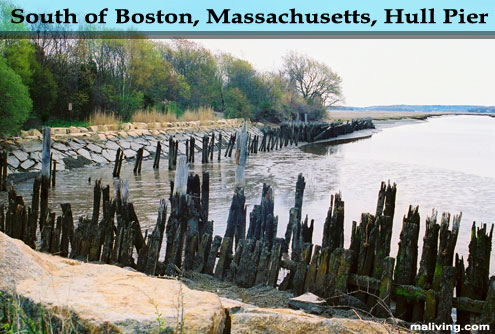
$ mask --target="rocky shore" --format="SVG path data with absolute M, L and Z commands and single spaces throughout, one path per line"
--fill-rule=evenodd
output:
M 188 288 L 180 280 L 174 279 L 150 277 L 132 270 L 111 265 L 86 263 L 34 251 L 19 240 L 15 240 L 0 232 L 0 322 L 4 323 L 9 300 L 21 305 L 17 311 L 36 325 L 42 316 L 55 333 L 67 333 L 76 331 L 80 333 L 212 333 L 332 333 L 338 334 L 369 333 L 377 334 L 397 332 L 389 324 L 363 320 L 321 317 L 294 310 L 274 308 L 262 308 L 234 300 L 220 297 L 213 293 L 199 291 Z M 401 330 L 403 334 L 409 331 Z
M 143 159 L 154 155 L 158 141 L 162 146 L 162 157 L 167 157 L 169 136 L 174 136 L 177 140 L 182 141 L 194 135 L 196 142 L 200 144 L 204 133 L 222 133 L 223 146 L 227 145 L 228 138 L 242 125 L 243 119 L 230 119 L 228 120 L 180 122 L 168 123 L 125 123 L 121 125 L 112 124 L 100 126 L 60 128 L 52 128 L 52 157 L 57 163 L 57 171 L 93 164 L 109 164 L 115 161 L 116 153 L 119 148 L 123 151 L 125 159 L 133 159 L 140 148 L 144 148 Z M 42 148 L 41 133 L 38 129 L 27 131 L 22 131 L 22 137 L 13 137 L 0 141 L 0 150 L 8 150 L 8 174 L 34 172 L 41 170 L 41 154 Z M 249 125 L 249 132 L 253 135 L 258 135 L 262 132 L 254 125 Z M 185 147 L 179 145 L 179 153 L 185 153 Z M 196 144 L 196 148 L 200 151 L 201 147 Z

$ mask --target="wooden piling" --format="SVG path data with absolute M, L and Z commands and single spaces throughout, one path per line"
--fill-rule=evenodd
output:
M 140 175 L 141 173 L 142 160 L 143 160 L 144 149 L 142 146 L 138 151 L 136 157 L 135 163 L 133 171 L 134 175 Z
M 8 155 L 7 151 L 3 151 L 0 157 L 0 159 L 2 162 L 1 166 L 0 181 L 0 190 L 3 191 L 7 191 L 8 189 L 8 184 L 7 186 L 8 180 Z
M 42 160 L 41 158 L 42 165 L 41 176 L 41 194 L 40 215 L 40 219 L 39 223 L 40 231 L 42 231 L 48 215 L 48 200 L 50 184 L 50 152 L 51 144 L 50 127 L 43 128 Z
M 122 148 L 118 148 L 116 154 L 113 172 L 112 175 L 114 178 L 118 178 L 120 177 L 120 173 L 121 167 L 123 160 L 123 153 L 121 149 Z
M 157 170 L 158 169 L 159 169 L 161 154 L 161 143 L 159 142 L 158 141 L 155 153 L 154 161 L 153 165 L 153 169 Z
M 208 163 L 209 151 L 208 153 L 209 145 L 209 138 L 207 134 L 206 133 L 203 137 L 202 142 L 202 163 Z
M 462 213 L 454 216 L 452 223 L 452 230 L 449 230 L 450 220 L 450 213 L 443 213 L 439 234 L 439 240 L 438 249 L 432 286 L 435 291 L 439 291 L 442 284 L 441 280 L 443 267 L 453 265 L 454 251 L 459 230 Z
M 419 208 L 410 206 L 408 212 L 407 216 L 404 216 L 402 230 L 400 235 L 400 239 L 396 265 L 394 275 L 394 284 L 410 285 L 415 283 L 416 270 L 417 266 L 418 249 L 419 225 L 420 223 Z M 395 316 L 410 322 L 412 315 L 412 305 L 406 297 L 398 296 L 396 306 Z
M 57 161 L 55 160 L 52 161 L 51 178 L 51 186 L 54 187 L 56 186 L 56 177 L 57 165 Z
M 335 195 L 331 195 L 330 205 L 324 225 L 323 235 L 322 242 L 322 248 L 329 247 L 331 252 L 337 248 L 342 248 L 344 244 L 344 204 L 341 193 L 336 193 Z
M 221 157 L 222 143 L 222 134 L 223 133 L 219 132 L 218 145 L 217 143 L 218 147 L 217 149 L 218 151 L 218 156 L 217 160 L 220 161 L 221 161 Z

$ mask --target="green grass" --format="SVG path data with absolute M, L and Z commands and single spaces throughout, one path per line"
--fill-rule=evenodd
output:
M 78 127 L 88 127 L 90 122 L 86 121 L 81 121 L 77 120 L 70 122 L 72 121 L 64 120 L 50 120 L 44 124 L 45 126 L 54 127 L 58 127 L 67 128 L 71 126 Z

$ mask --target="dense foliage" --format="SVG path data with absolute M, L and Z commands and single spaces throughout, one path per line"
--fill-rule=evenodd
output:
M 35 127 L 54 120 L 87 120 L 94 111 L 113 113 L 128 121 L 135 111 L 152 109 L 179 114 L 185 110 L 206 107 L 225 112 L 226 117 L 245 117 L 255 121 L 262 120 L 277 122 L 287 119 L 296 119 L 305 112 L 311 120 L 321 117 L 327 105 L 322 93 L 307 94 L 294 79 L 295 65 L 286 61 L 282 70 L 277 73 L 260 73 L 247 61 L 225 54 L 215 55 L 199 44 L 187 40 L 157 41 L 142 39 L 77 39 L 65 38 L 63 34 L 54 39 L 41 33 L 31 40 L 16 39 L 0 41 L 0 52 L 2 79 L 0 90 L 2 97 L 0 114 L 9 116 L 0 118 L 0 129 L 13 133 L 21 127 Z M 330 83 L 335 88 L 333 96 L 340 96 L 340 78 L 327 68 L 319 66 L 316 71 L 324 71 L 322 78 L 335 80 Z M 3 1 L 0 10 L 0 26 L 8 30 L 7 14 L 10 7 Z M 68 111 L 68 104 L 72 103 L 72 112 Z M 314 68 L 308 75 L 314 75 Z M 41 26 L 40 31 L 47 30 Z

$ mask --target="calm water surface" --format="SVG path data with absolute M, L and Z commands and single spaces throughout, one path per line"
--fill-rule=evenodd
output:
M 249 214 L 254 204 L 259 204 L 263 181 L 275 188 L 275 211 L 279 218 L 279 236 L 283 236 L 288 220 L 289 209 L 294 205 L 294 191 L 298 173 L 303 173 L 306 180 L 303 208 L 303 214 L 315 220 L 314 243 L 320 243 L 325 218 L 331 194 L 341 191 L 345 205 L 345 246 L 349 245 L 352 220 L 359 221 L 362 212 L 375 212 L 380 181 L 397 182 L 397 198 L 391 255 L 396 256 L 398 240 L 403 216 L 410 204 L 419 205 L 422 223 L 420 235 L 421 248 L 426 216 L 434 209 L 439 210 L 439 218 L 442 211 L 463 214 L 456 251 L 467 259 L 471 225 L 473 221 L 480 223 L 495 223 L 495 118 L 480 116 L 442 116 L 425 121 L 387 122 L 376 124 L 380 131 L 371 137 L 344 144 L 318 144 L 249 156 L 246 172 L 246 194 Z M 121 177 L 130 182 L 130 199 L 134 204 L 143 228 L 153 228 L 156 220 L 159 199 L 169 197 L 169 182 L 175 174 L 164 169 L 168 164 L 162 159 L 162 170 L 152 171 L 152 160 L 144 161 L 142 176 L 132 175 L 132 162 L 123 166 Z M 59 212 L 59 203 L 71 202 L 75 215 L 91 214 L 92 200 L 92 185 L 88 184 L 89 176 L 93 180 L 100 178 L 107 184 L 112 184 L 112 167 L 108 165 L 61 172 L 57 173 L 57 187 L 51 194 L 50 200 Z M 222 163 L 214 162 L 203 166 L 199 163 L 193 164 L 190 169 L 199 174 L 202 169 L 210 171 L 210 219 L 215 220 L 215 233 L 223 235 L 233 190 L 234 170 L 233 159 L 222 158 Z M 15 185 L 18 191 L 28 199 L 31 191 L 32 180 Z M 495 273 L 495 256 L 492 251 L 491 272 Z M 0 201 L 6 201 L 4 193 Z

